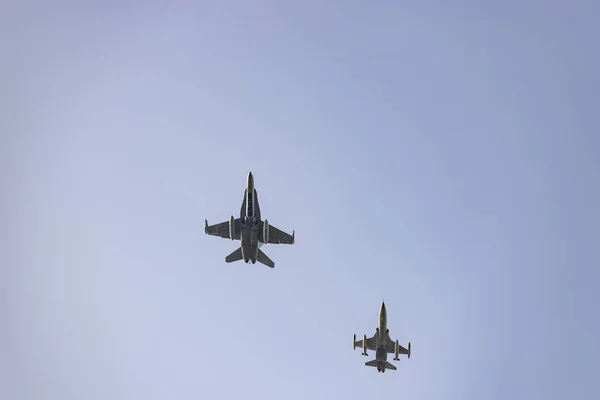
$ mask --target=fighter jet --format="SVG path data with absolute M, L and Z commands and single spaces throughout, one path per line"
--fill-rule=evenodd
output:
M 368 339 L 365 334 L 362 340 L 356 341 L 356 333 L 353 340 L 354 349 L 359 346 L 363 348 L 362 356 L 367 356 L 367 349 L 376 351 L 376 359 L 365 363 L 366 366 L 377 367 L 378 372 L 385 372 L 386 368 L 393 370 L 398 369 L 392 364 L 387 361 L 387 353 L 395 353 L 394 360 L 399 361 L 398 354 L 407 354 L 409 359 L 411 354 L 411 345 L 409 341 L 408 346 L 408 350 L 398 344 L 398 340 L 392 341 L 389 335 L 389 329 L 387 329 L 387 317 L 385 304 L 383 301 L 379 315 L 379 325 L 376 329 L 375 335 Z
M 219 236 L 223 238 L 228 238 L 232 240 L 241 240 L 241 246 L 225 258 L 226 263 L 243 260 L 247 263 L 251 261 L 253 265 L 257 261 L 271 268 L 275 266 L 274 262 L 268 257 L 264 253 L 260 248 L 264 244 L 270 243 L 275 244 L 294 244 L 295 240 L 295 231 L 290 235 L 269 224 L 268 220 L 262 221 L 257 192 L 254 186 L 253 174 L 249 172 L 247 178 L 247 186 L 245 190 L 239 218 L 234 218 L 233 214 L 228 221 L 209 226 L 207 220 L 205 220 L 205 233 L 210 235 Z

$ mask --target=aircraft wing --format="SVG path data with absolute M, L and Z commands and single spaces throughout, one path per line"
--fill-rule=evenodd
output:
M 395 341 L 392 341 L 390 337 L 388 335 L 387 340 L 387 352 L 390 353 L 395 353 Z M 399 349 L 398 354 L 408 354 L 408 350 L 402 346 L 400 345 L 399 344 L 398 349 Z
M 294 244 L 295 240 L 295 234 L 290 235 L 287 233 L 269 224 L 268 243 L 277 244 Z M 260 241 L 264 243 L 263 230 L 264 222 L 262 222 L 260 231 L 259 235 Z
M 225 238 L 230 239 L 229 225 L 229 221 L 227 221 L 209 226 L 207 221 L 205 221 L 205 233 L 211 235 L 216 236 L 220 236 L 221 238 Z M 234 220 L 235 229 L 234 236 L 234 240 L 240 240 L 241 236 L 241 222 L 239 218 Z
M 376 342 L 376 337 L 375 335 L 372 337 L 367 339 L 367 349 L 372 350 L 376 350 L 376 346 L 377 340 Z M 356 347 L 358 347 L 362 348 L 363 344 L 363 340 L 359 340 L 355 342 Z

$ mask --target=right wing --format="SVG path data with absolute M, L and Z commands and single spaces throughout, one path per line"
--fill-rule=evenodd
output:
M 224 222 L 212 225 L 209 226 L 207 221 L 205 219 L 205 233 L 211 235 L 216 236 L 220 236 L 221 238 L 225 238 L 230 239 L 229 225 L 229 221 Z M 235 231 L 234 236 L 234 240 L 240 240 L 241 236 L 241 222 L 239 218 L 234 220 Z
M 372 337 L 367 339 L 367 349 L 372 350 L 376 350 L 376 337 L 375 335 Z M 358 347 L 362 348 L 363 346 L 363 340 L 359 340 L 355 342 L 356 347 Z
M 386 337 L 387 341 L 386 345 L 388 354 L 389 353 L 395 353 L 395 346 L 396 344 L 394 340 L 393 342 L 389 336 Z M 399 350 L 398 354 L 403 354 L 408 355 L 408 350 L 402 346 L 400 344 L 399 346 Z
M 294 244 L 295 240 L 295 232 L 291 235 L 269 224 L 268 243 L 275 244 Z M 263 230 L 264 225 L 264 221 L 260 224 L 259 237 L 260 241 L 264 243 Z

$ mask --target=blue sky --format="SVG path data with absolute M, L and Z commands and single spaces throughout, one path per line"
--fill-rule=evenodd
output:
M 3 213 L 0 312 L 0 397 L 19 399 L 177 399 L 219 398 L 360 399 L 382 396 L 415 399 L 596 398 L 600 354 L 598 305 L 599 152 L 597 6 L 589 2 L 370 2 L 214 2 L 161 6 L 133 2 L 98 5 L 57 2 L 50 6 L 5 5 L 2 18 L 1 104 Z M 203 234 L 203 219 L 215 224 L 239 213 L 247 171 L 253 171 L 263 216 L 280 229 L 297 232 L 295 246 L 263 246 L 277 268 L 223 261 L 237 244 Z M 386 300 L 391 338 L 412 342 L 413 356 L 395 363 L 399 369 L 379 375 L 351 345 L 352 333 L 373 335 L 382 298 Z

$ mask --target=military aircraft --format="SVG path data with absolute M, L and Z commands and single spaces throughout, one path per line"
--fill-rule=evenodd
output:
M 249 172 L 247 178 L 247 186 L 245 191 L 240 213 L 240 218 L 234 218 L 233 214 L 228 221 L 209 226 L 207 220 L 205 220 L 205 233 L 210 235 L 219 236 L 223 238 L 228 238 L 232 240 L 241 240 L 241 246 L 226 257 L 225 261 L 228 263 L 244 259 L 247 264 L 250 260 L 253 265 L 257 261 L 271 268 L 275 266 L 274 262 L 268 257 L 264 253 L 260 248 L 264 244 L 270 243 L 275 244 L 294 244 L 295 240 L 295 231 L 290 235 L 269 224 L 268 220 L 261 220 L 261 214 L 258 199 L 257 192 L 254 186 L 253 174 Z
M 376 359 L 365 363 L 366 366 L 377 367 L 378 372 L 385 372 L 386 368 L 393 370 L 398 369 L 392 364 L 387 361 L 387 353 L 395 353 L 394 360 L 399 361 L 398 354 L 407 354 L 409 359 L 411 354 L 411 345 L 409 341 L 408 346 L 408 350 L 398 344 L 398 340 L 392 341 L 389 335 L 389 329 L 387 329 L 387 315 L 384 301 L 382 304 L 379 315 L 379 325 L 376 329 L 375 335 L 368 339 L 365 334 L 362 340 L 356 341 L 356 334 L 354 334 L 353 347 L 363 347 L 363 356 L 367 356 L 367 349 L 376 351 Z

